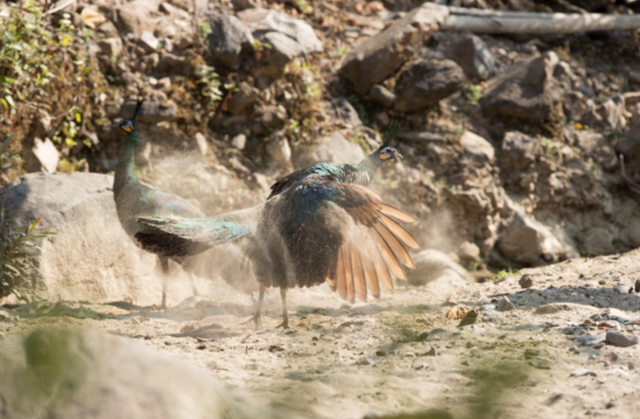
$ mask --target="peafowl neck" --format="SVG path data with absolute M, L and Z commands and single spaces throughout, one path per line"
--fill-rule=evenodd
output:
M 129 135 L 126 146 L 124 148 L 120 156 L 115 170 L 114 189 L 114 194 L 117 196 L 124 187 L 129 184 L 137 184 L 139 182 L 135 173 L 135 148 L 137 143 L 138 131 L 136 127 Z
M 362 184 L 366 186 L 372 181 L 375 174 L 378 169 L 382 163 L 382 160 L 376 155 L 373 152 L 366 157 L 356 166 L 359 179 L 357 183 Z

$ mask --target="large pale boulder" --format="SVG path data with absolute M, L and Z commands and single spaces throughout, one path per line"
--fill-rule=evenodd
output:
M 293 413 L 278 411 L 238 392 L 229 390 L 208 372 L 136 342 L 100 332 L 60 329 L 36 330 L 27 337 L 12 337 L 0 341 L 0 419 L 96 419 L 117 418 L 140 419 L 208 419 L 291 418 Z
M 358 164 L 365 156 L 361 147 L 356 144 L 345 139 L 341 133 L 337 131 L 320 139 L 317 143 L 301 148 L 296 149 L 293 158 L 294 165 L 297 167 L 306 167 L 314 164 L 324 162 L 341 163 Z

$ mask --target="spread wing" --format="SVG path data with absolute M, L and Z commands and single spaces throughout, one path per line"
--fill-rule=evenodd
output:
M 344 210 L 351 218 L 354 224 L 343 233 L 344 240 L 337 253 L 334 263 L 329 267 L 326 279 L 332 289 L 338 291 L 342 298 L 354 301 L 356 293 L 361 300 L 366 300 L 368 290 L 376 299 L 380 294 L 380 284 L 390 291 L 393 287 L 392 277 L 405 280 L 404 267 L 414 269 L 415 265 L 407 249 L 419 249 L 416 239 L 399 223 L 414 221 L 411 216 L 400 210 L 384 203 L 378 195 L 362 186 L 328 181 L 323 181 L 331 186 L 331 195 L 327 194 L 327 200 Z

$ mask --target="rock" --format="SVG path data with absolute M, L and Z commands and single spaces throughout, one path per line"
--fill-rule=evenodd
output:
M 207 155 L 209 150 L 209 146 L 205 137 L 202 133 L 199 132 L 195 134 L 195 138 L 198 148 L 199 149 L 202 156 L 206 156 Z
M 53 129 L 51 116 L 45 111 L 42 109 L 39 113 L 39 117 L 33 122 L 32 127 L 32 135 L 39 138 L 45 138 L 52 134 Z
M 236 91 L 229 101 L 228 106 L 228 111 L 234 115 L 240 114 L 257 101 L 259 97 L 259 90 L 252 86 L 248 83 L 243 81 L 239 84 L 237 93 Z
M 636 293 L 640 293 L 640 279 L 637 279 L 634 284 L 634 290 Z
M 44 141 L 39 138 L 34 138 L 34 146 L 26 156 L 24 168 L 27 172 L 35 172 L 42 171 L 50 173 L 56 172 L 59 160 L 59 153 L 52 141 L 47 138 Z
M 589 130 L 565 130 L 565 138 L 572 145 L 578 147 L 588 155 L 594 154 L 599 147 L 607 146 L 607 139 L 600 133 Z
M 497 306 L 497 310 L 502 312 L 505 311 L 509 311 L 514 309 L 515 307 L 513 303 L 506 297 L 503 297 L 499 302 Z
M 341 97 L 332 100 L 326 107 L 327 113 L 331 115 L 335 118 L 341 120 L 349 126 L 352 127 L 357 127 L 362 125 L 362 122 L 359 117 L 358 113 L 347 99 L 343 97 Z
M 630 347 L 638 344 L 638 337 L 634 335 L 627 335 L 620 332 L 614 331 L 610 331 L 606 333 L 605 342 L 610 345 L 618 347 Z
M 260 0 L 232 0 L 232 4 L 235 11 L 237 12 L 248 9 L 257 8 L 262 8 L 262 1 Z
M 163 53 L 156 67 L 157 72 L 162 75 L 173 75 L 192 76 L 195 70 L 194 66 L 189 58 L 170 53 Z
M 143 31 L 139 39 L 139 43 L 147 53 L 151 53 L 156 51 L 159 45 L 159 40 L 151 32 L 147 31 Z
M 483 164 L 486 163 L 492 163 L 495 159 L 495 151 L 493 145 L 488 141 L 482 137 L 470 131 L 465 131 L 459 140 L 461 146 L 467 156 L 476 161 Z
M 260 121 L 262 125 L 266 128 L 274 128 L 283 126 L 287 120 L 287 112 L 285 108 L 281 105 L 268 105 L 263 107 L 260 113 L 261 114 Z
M 454 272 L 460 278 L 464 280 L 468 280 L 469 276 L 466 270 L 458 264 L 453 261 L 449 256 L 442 252 L 432 249 L 428 249 L 418 252 L 414 257 L 414 261 L 416 266 L 416 270 L 407 271 L 407 278 L 408 282 L 414 285 L 423 285 L 436 280 L 447 270 Z
M 0 340 L 0 396 L 3 403 L 0 417 L 4 419 L 62 418 L 69 419 L 124 417 L 131 419 L 183 419 L 196 417 L 245 419 L 259 417 L 272 419 L 290 417 L 291 412 L 282 412 L 258 402 L 246 395 L 228 389 L 208 371 L 153 349 L 147 345 L 110 334 L 85 330 L 63 329 L 38 329 L 27 336 L 15 336 Z
M 553 77 L 554 70 L 559 60 L 555 52 L 548 52 L 538 57 L 512 66 L 502 75 L 489 81 L 483 97 L 480 102 L 483 110 L 486 115 L 494 117 L 510 117 L 527 121 L 533 124 L 539 124 L 543 121 L 556 124 L 563 122 L 563 110 L 561 105 L 562 91 L 558 84 Z
M 625 158 L 625 162 L 640 163 L 640 123 L 631 128 L 628 132 L 619 139 L 615 146 L 616 154 L 623 154 Z
M 470 310 L 461 321 L 458 325 L 457 327 L 461 328 L 467 326 L 474 324 L 476 321 L 478 316 L 478 312 L 474 310 Z
M 84 301 L 98 302 L 131 299 L 138 304 L 156 303 L 161 291 L 161 284 L 155 271 L 155 257 L 138 249 L 128 237 L 121 227 L 117 216 L 112 192 L 113 176 L 85 173 L 66 174 L 31 174 L 17 180 L 3 189 L 0 194 L 14 214 L 13 218 L 18 226 L 27 226 L 40 216 L 44 217 L 42 231 L 56 231 L 55 235 L 44 239 L 29 258 L 35 267 L 29 279 L 27 291 L 37 299 Z M 150 296 L 157 296 L 152 301 Z
M 469 311 L 471 311 L 471 306 L 466 306 L 458 305 L 451 308 L 446 315 L 447 319 L 456 320 L 460 320 L 464 318 Z
M 244 150 L 246 143 L 247 139 L 246 135 L 242 134 L 238 134 L 233 138 L 231 142 L 232 146 L 238 149 L 239 150 Z
M 600 127 L 612 132 L 619 133 L 624 131 L 627 126 L 627 121 L 626 117 L 627 113 L 625 108 L 624 101 L 621 96 L 619 96 L 607 100 L 586 112 L 581 118 L 581 122 L 592 127 Z
M 303 20 L 294 18 L 284 13 L 271 9 L 248 9 L 238 13 L 238 17 L 246 24 L 247 24 L 254 34 L 262 34 L 270 32 L 276 32 L 285 35 L 296 42 L 299 46 L 300 50 L 306 54 L 317 52 L 323 52 L 324 49 L 322 43 L 311 26 Z
M 521 211 L 516 211 L 512 219 L 500 236 L 497 243 L 497 247 L 504 255 L 517 262 L 529 266 L 538 266 L 547 264 L 557 262 L 566 258 L 566 253 L 558 239 L 553 235 L 549 229 L 540 223 L 532 219 Z
M 260 37 L 260 41 L 271 46 L 264 51 L 264 60 L 260 61 L 265 65 L 261 73 L 269 77 L 278 78 L 282 76 L 285 66 L 302 53 L 302 49 L 298 43 L 284 34 L 277 32 L 268 32 Z
M 390 107 L 397 101 L 397 95 L 382 85 L 376 84 L 371 87 L 369 94 L 369 99 L 374 102 L 379 104 L 385 107 Z
M 469 78 L 479 80 L 488 80 L 495 72 L 495 58 L 483 40 L 477 36 L 469 34 L 454 44 L 451 50 L 450 59 L 456 62 L 463 70 Z
M 97 32 L 102 35 L 100 38 L 112 38 L 119 37 L 119 32 L 115 25 L 114 25 L 112 21 L 108 20 L 107 21 L 97 27 L 96 32 Z
M 270 141 L 266 145 L 266 152 L 269 157 L 275 161 L 278 165 L 287 167 L 290 163 L 291 157 L 291 149 L 288 140 L 284 136 L 277 132 Z
M 525 275 L 522 275 L 518 282 L 521 287 L 521 288 L 526 289 L 530 288 L 534 285 L 534 281 L 532 276 L 528 274 L 523 274 Z
M 296 167 L 305 167 L 322 162 L 341 163 L 356 164 L 363 160 L 365 155 L 361 147 L 345 139 L 341 133 L 337 131 L 322 138 L 315 143 L 305 147 L 298 147 L 294 156 L 294 163 Z
M 117 9 L 117 14 L 118 18 L 117 22 L 121 31 L 125 34 L 131 33 L 135 38 L 139 38 L 143 31 L 152 29 L 149 20 L 148 10 L 143 7 L 135 7 L 134 3 L 130 3 L 125 6 L 122 6 Z
M 505 134 L 500 153 L 505 163 L 504 165 L 510 170 L 518 172 L 522 171 L 534 163 L 541 149 L 540 142 L 535 138 L 517 131 L 510 131 Z
M 413 45 L 421 45 L 431 33 L 437 31 L 440 25 L 449 12 L 446 8 L 430 3 L 424 3 L 396 21 L 385 30 L 369 38 L 357 45 L 347 54 L 340 68 L 341 76 L 352 82 L 358 94 L 363 95 L 367 93 L 373 85 L 383 81 L 392 75 L 405 64 L 407 60 L 413 57 Z
M 171 100 L 168 100 L 163 102 L 145 101 L 139 112 L 136 120 L 139 122 L 155 124 L 164 121 L 174 121 L 177 117 L 177 104 Z M 121 107 L 121 115 L 129 116 L 132 115 L 135 107 L 135 103 L 127 103 Z
M 616 293 L 621 294 L 627 294 L 632 292 L 633 290 L 633 288 L 627 285 L 623 284 L 618 284 L 613 287 L 613 291 Z
M 463 71 L 455 62 L 448 60 L 429 60 L 415 63 L 411 65 L 400 75 L 396 84 L 396 93 L 398 97 L 393 109 L 404 112 L 416 111 L 435 104 L 456 92 L 462 87 L 465 79 Z
M 122 51 L 123 47 L 122 40 L 118 37 L 112 37 L 114 38 L 109 38 L 98 41 L 98 45 L 102 52 L 106 54 L 111 57 L 112 56 L 118 57 Z
M 580 121 L 583 119 L 583 115 L 596 107 L 592 99 L 587 98 L 582 92 L 575 91 L 564 92 L 563 103 L 564 112 L 575 121 Z
M 464 261 L 473 262 L 480 262 L 480 248 L 474 243 L 468 241 L 464 241 L 458 248 L 457 253 L 460 258 Z
M 585 235 L 584 247 L 586 253 L 590 256 L 595 256 L 605 254 L 610 254 L 614 252 L 614 247 L 613 242 L 615 237 L 608 228 L 603 226 L 604 227 L 594 227 L 590 228 Z
M 211 29 L 211 33 L 207 36 L 206 41 L 209 50 L 214 61 L 220 62 L 229 68 L 235 70 L 239 68 L 240 64 L 240 55 L 243 49 L 251 49 L 254 42 L 254 39 L 250 29 L 244 23 L 234 16 L 219 14 L 208 16 L 207 21 Z
M 570 374 L 571 377 L 577 377 L 590 376 L 597 377 L 597 372 L 590 370 L 582 368 L 580 368 L 573 370 Z

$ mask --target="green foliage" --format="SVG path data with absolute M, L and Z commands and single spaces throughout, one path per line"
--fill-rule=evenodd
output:
M 475 103 L 481 100 L 484 92 L 482 86 L 474 84 L 470 84 L 467 89 L 466 95 L 468 100 Z
M 102 94 L 100 88 L 104 83 L 95 61 L 90 59 L 87 52 L 87 42 L 92 36 L 91 29 L 82 30 L 74 26 L 68 14 L 54 24 L 45 12 L 41 3 L 33 0 L 26 0 L 16 3 L 11 3 L 5 15 L 0 16 L 0 111 L 0 118 L 4 123 L 0 130 L 0 135 L 14 133 L 18 142 L 29 130 L 29 124 L 39 110 L 44 109 L 53 117 L 53 129 L 60 148 L 66 155 L 72 147 L 91 144 L 77 141 L 76 134 L 84 129 L 85 121 L 82 114 L 73 110 L 86 109 L 92 101 L 89 95 L 90 86 L 92 94 Z
M 507 269 L 502 269 L 491 278 L 491 281 L 496 281 L 505 279 L 515 275 L 518 273 L 518 269 L 514 270 L 510 267 Z
M 34 240 L 53 234 L 49 232 L 35 232 L 36 228 L 42 220 L 42 217 L 37 219 L 25 229 L 17 227 L 14 225 L 9 217 L 6 208 L 0 209 L 0 298 L 4 297 L 12 293 L 14 293 L 20 296 L 20 288 L 24 281 L 30 267 L 27 260 L 28 251 L 36 246 Z
M 223 94 L 220 88 L 222 84 L 219 77 L 218 73 L 216 73 L 214 67 L 205 65 L 200 68 L 198 72 L 201 78 L 196 81 L 196 84 L 202 85 L 200 91 L 202 96 L 206 99 L 207 105 L 212 111 L 215 109 L 216 103 L 222 100 Z

